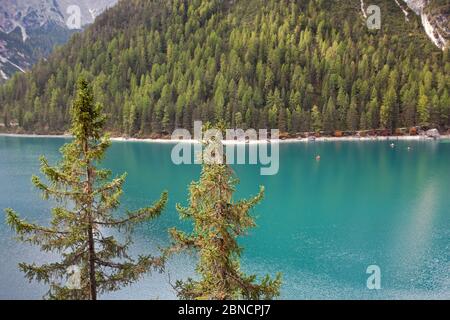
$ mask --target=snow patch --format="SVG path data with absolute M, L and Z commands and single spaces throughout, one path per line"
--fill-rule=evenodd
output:
M 363 0 L 360 0 L 361 5 L 361 9 L 363 17 L 366 19 L 367 19 L 367 15 L 365 9 L 365 5 Z
M 8 80 L 8 76 L 2 71 L 4 70 L 0 70 L 0 74 L 4 80 Z
M 97 16 L 98 15 L 96 10 L 94 9 L 88 9 L 89 12 L 92 18 L 92 20 L 95 20 Z
M 22 37 L 22 41 L 25 42 L 28 38 L 28 37 L 25 27 L 21 24 L 20 24 L 15 21 L 13 22 L 15 26 L 15 27 L 19 27 L 21 31 Z
M 406 21 L 410 22 L 409 21 L 409 17 L 408 19 L 409 12 L 407 10 L 402 7 L 398 0 L 395 0 L 395 1 L 397 5 L 403 12 L 405 16 Z
M 4 57 L 0 56 L 0 61 L 5 64 L 5 63 L 9 63 L 10 64 L 22 72 L 25 73 L 26 71 L 22 68 L 16 64 L 12 62 L 8 59 Z

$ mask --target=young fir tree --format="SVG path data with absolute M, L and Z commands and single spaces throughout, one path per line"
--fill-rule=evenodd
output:
M 119 208 L 119 201 L 126 175 L 109 180 L 111 173 L 107 170 L 96 168 L 110 145 L 109 137 L 103 136 L 104 118 L 100 104 L 95 105 L 92 91 L 85 80 L 79 80 L 77 95 L 72 107 L 72 125 L 71 132 L 74 137 L 73 141 L 62 148 L 62 161 L 53 168 L 45 158 L 41 158 L 41 169 L 49 184 L 44 183 L 39 177 L 33 175 L 32 182 L 43 194 L 44 199 L 53 198 L 57 203 L 57 207 L 53 208 L 50 226 L 46 227 L 33 224 L 21 219 L 12 209 L 7 209 L 7 222 L 17 234 L 20 241 L 40 246 L 41 251 L 60 254 L 59 261 L 41 265 L 22 263 L 18 265 L 30 281 L 35 280 L 49 285 L 49 291 L 45 297 L 51 299 L 61 299 L 96 300 L 99 294 L 117 290 L 135 281 L 152 269 L 161 270 L 163 266 L 163 258 L 148 256 L 141 256 L 136 260 L 128 256 L 128 248 L 131 243 L 130 232 L 136 224 L 156 217 L 161 213 L 167 201 L 166 193 L 151 207 L 141 209 L 135 212 L 130 212 L 121 219 L 114 218 L 112 212 Z M 122 244 L 111 234 L 113 230 L 126 231 L 126 240 Z M 78 274 L 78 283 L 73 283 L 70 272 L 76 270 Z
M 262 186 L 258 195 L 248 200 L 233 201 L 233 195 L 235 187 L 238 182 L 231 168 L 226 163 L 221 142 L 211 140 L 205 143 L 205 149 L 210 149 L 215 161 L 209 161 L 204 158 L 200 181 L 191 183 L 190 190 L 189 206 L 185 208 L 178 205 L 177 208 L 182 218 L 192 220 L 194 225 L 193 233 L 189 234 L 171 228 L 170 233 L 174 242 L 171 251 L 176 252 L 183 250 L 195 250 L 200 255 L 196 270 L 201 278 L 197 280 L 189 279 L 184 282 L 178 281 L 175 287 L 181 299 L 198 299 L 219 300 L 242 299 L 271 299 L 278 296 L 281 284 L 281 277 L 279 273 L 275 279 L 265 276 L 259 284 L 255 275 L 245 275 L 240 268 L 240 257 L 243 250 L 237 242 L 237 238 L 245 234 L 247 230 L 255 226 L 254 218 L 250 214 L 251 209 L 262 200 L 264 192 Z

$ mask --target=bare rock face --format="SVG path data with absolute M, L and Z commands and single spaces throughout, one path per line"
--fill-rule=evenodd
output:
M 440 138 L 440 134 L 438 130 L 436 129 L 431 129 L 427 131 L 426 132 L 426 136 L 430 138 L 438 139 Z
M 57 9 L 54 2 L 50 0 L 44 0 L 40 1 L 34 0 L 28 0 L 24 1 L 20 0 L 15 0 L 13 1 L 2 1 L 0 5 L 0 30 L 5 33 L 9 33 L 18 28 L 20 29 L 23 41 L 26 41 L 28 37 L 28 31 L 38 28 L 48 21 L 52 21 L 60 23 L 63 23 L 63 18 Z
M 73 13 L 74 7 L 80 14 L 80 27 L 90 24 L 107 8 L 116 4 L 118 0 L 0 0 L 0 83 L 8 79 L 16 72 L 25 72 L 39 59 L 48 55 L 52 51 L 53 46 L 65 43 L 75 31 L 73 25 L 68 23 L 70 17 Z
M 98 0 L 94 1 L 90 0 L 2 0 L 0 4 L 0 30 L 6 33 L 13 31 L 17 26 L 26 31 L 38 28 L 47 23 L 52 22 L 64 26 L 70 14 L 69 8 L 75 6 L 79 7 L 81 15 L 81 26 L 92 23 L 99 14 L 103 12 L 106 8 L 110 7 L 116 4 L 118 0 Z
M 427 4 L 428 1 L 426 0 L 404 0 L 408 5 L 415 13 L 419 15 L 423 10 Z
M 443 50 L 449 47 L 450 35 L 450 27 L 449 23 L 450 11 L 450 0 L 404 0 L 413 11 L 418 15 L 420 15 L 424 28 L 428 36 L 436 46 Z

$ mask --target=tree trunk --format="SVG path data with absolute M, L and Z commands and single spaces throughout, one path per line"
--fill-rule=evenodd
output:
M 88 218 L 88 247 L 89 257 L 88 255 L 89 263 L 89 272 L 90 294 L 90 300 L 97 300 L 97 287 L 95 275 L 95 243 L 93 235 L 93 228 L 92 205 L 91 207 L 92 199 L 91 200 L 92 192 L 92 172 L 90 163 L 88 159 L 86 159 L 87 164 L 87 181 L 86 192 L 89 199 L 89 205 L 87 210 Z M 88 141 L 84 141 L 84 147 L 85 157 L 87 157 L 88 147 Z
M 90 220 L 88 232 L 89 240 L 89 268 L 90 290 L 90 296 L 91 300 L 97 300 L 97 288 L 95 276 L 95 251 L 92 226 L 92 219 L 90 215 Z

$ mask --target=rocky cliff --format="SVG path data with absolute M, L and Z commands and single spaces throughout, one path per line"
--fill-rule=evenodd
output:
M 413 11 L 418 15 L 420 15 L 424 29 L 431 40 L 435 45 L 443 50 L 449 46 L 450 32 L 449 18 L 450 14 L 450 0 L 404 0 Z

